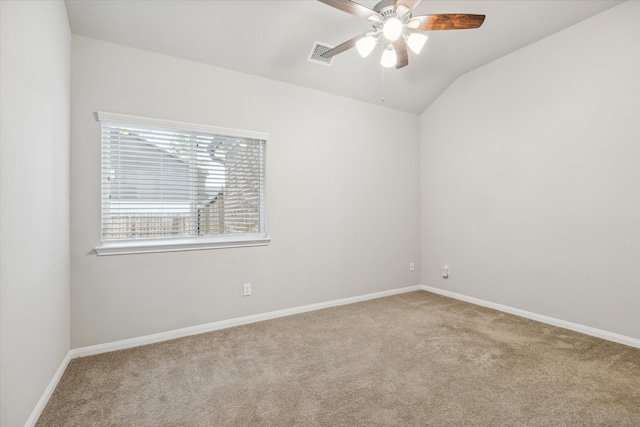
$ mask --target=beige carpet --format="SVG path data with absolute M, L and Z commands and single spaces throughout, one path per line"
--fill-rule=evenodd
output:
M 624 346 L 421 291 L 278 319 L 127 350 L 72 360 L 37 425 L 42 426 L 640 426 L 640 349 Z

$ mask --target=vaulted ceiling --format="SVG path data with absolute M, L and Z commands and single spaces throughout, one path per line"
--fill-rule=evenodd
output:
M 482 28 L 471 30 L 428 32 L 429 40 L 419 57 L 409 51 L 409 65 L 401 69 L 382 69 L 377 54 L 363 59 L 352 49 L 335 57 L 330 66 L 309 62 L 308 58 L 316 41 L 334 46 L 371 29 L 368 22 L 313 0 L 270 1 L 266 0 L 197 0 L 65 0 L 72 32 L 76 34 L 199 62 L 306 87 L 417 114 L 422 112 L 460 75 L 623 2 L 612 0 L 499 0 L 446 1 L 424 0 L 414 9 L 414 15 L 445 13 L 469 13 L 487 15 Z M 373 8 L 377 1 L 359 1 L 362 5 Z

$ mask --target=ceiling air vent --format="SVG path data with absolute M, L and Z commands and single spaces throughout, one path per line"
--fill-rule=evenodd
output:
M 335 46 L 332 46 L 322 43 L 316 41 L 311 51 L 308 61 L 324 65 L 330 66 L 333 60 L 333 57 L 326 59 L 320 56 L 330 50 Z

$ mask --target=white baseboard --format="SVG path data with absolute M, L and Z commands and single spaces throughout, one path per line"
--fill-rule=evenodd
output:
M 638 339 L 615 333 L 583 325 L 551 317 L 491 302 L 449 291 L 425 285 L 420 285 L 419 288 L 426 291 L 482 306 L 544 323 L 603 339 L 633 347 L 640 348 L 640 339 Z
M 59 367 L 31 414 L 24 427 L 33 427 L 37 422 L 41 414 L 58 384 L 72 357 L 71 352 L 68 352 Z
M 77 358 L 155 343 L 169 340 L 248 324 L 317 310 L 349 304 L 420 290 L 423 288 L 419 285 L 402 288 L 324 302 L 286 309 L 246 316 L 220 321 L 138 337 L 112 342 L 79 348 L 71 349 L 71 358 Z

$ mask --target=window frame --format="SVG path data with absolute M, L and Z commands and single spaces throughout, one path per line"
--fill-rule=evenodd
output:
M 269 245 L 271 239 L 267 233 L 266 208 L 266 195 L 262 193 L 261 220 L 263 233 L 255 234 L 229 234 L 194 236 L 188 236 L 177 238 L 124 239 L 117 241 L 102 241 L 102 234 L 103 220 L 100 214 L 101 243 L 94 248 L 98 256 L 183 251 L 244 247 L 263 246 Z M 266 146 L 269 137 L 268 133 L 228 128 L 145 117 L 99 111 L 95 113 L 96 121 L 101 122 L 100 126 L 102 130 L 102 122 L 110 122 L 190 132 L 196 132 L 259 140 L 263 140 Z M 103 144 L 101 131 L 100 144 L 101 149 L 100 186 L 100 212 L 103 210 L 103 167 L 102 160 Z M 264 163 L 265 174 L 264 178 L 264 192 L 266 193 L 266 157 Z

